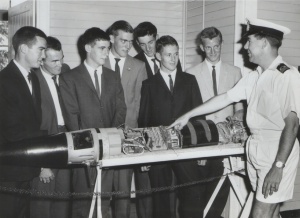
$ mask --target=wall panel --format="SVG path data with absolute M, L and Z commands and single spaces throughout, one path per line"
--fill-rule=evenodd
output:
M 234 55 L 233 51 L 234 39 L 235 12 L 235 1 L 218 0 L 220 1 L 207 1 L 197 0 L 195 1 L 187 1 L 187 23 L 186 50 L 186 68 L 194 66 L 202 61 L 202 57 L 198 54 L 197 55 L 195 40 L 197 36 L 202 29 L 206 27 L 213 26 L 217 27 L 222 33 L 224 42 L 222 49 L 222 60 L 227 62 L 233 64 L 233 59 Z M 203 19 L 203 11 L 205 16 Z
M 160 36 L 168 34 L 174 37 L 178 42 L 180 46 L 180 57 L 182 60 L 183 34 L 183 1 L 108 1 L 61 1 L 51 0 L 50 5 L 50 34 L 61 40 L 65 55 L 65 62 L 73 68 L 80 63 L 80 57 L 79 57 L 76 44 L 79 36 L 88 28 L 95 26 L 105 30 L 114 22 L 118 20 L 127 20 L 133 27 L 137 26 L 140 22 L 149 21 L 156 25 Z M 133 47 L 129 53 L 135 56 L 136 52 Z

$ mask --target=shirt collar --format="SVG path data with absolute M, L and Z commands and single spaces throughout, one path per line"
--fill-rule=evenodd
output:
M 122 60 L 125 61 L 125 57 L 115 57 L 112 52 L 111 49 L 109 53 L 109 58 L 115 60 L 115 58 L 117 58 L 121 59 L 121 62 Z
M 91 75 L 93 75 L 95 70 L 97 70 L 97 74 L 98 72 L 101 76 L 102 72 L 102 65 L 101 65 L 97 68 L 95 69 L 89 65 L 87 63 L 85 59 L 84 64 L 86 67 L 88 71 Z
M 29 73 L 29 71 L 28 71 L 22 66 L 14 59 L 15 60 L 13 60 L 16 65 L 19 69 L 24 77 L 27 78 L 27 77 Z
M 282 56 L 278 55 L 273 61 L 270 65 L 265 71 L 267 70 L 271 70 L 273 71 L 277 69 L 277 67 L 279 64 L 284 62 L 282 58 Z M 256 69 L 256 71 L 260 74 L 264 73 L 262 71 L 262 69 L 259 65 Z
M 212 69 L 212 66 L 216 66 L 214 67 L 219 68 L 221 65 L 221 61 L 222 63 L 221 58 L 219 62 L 213 65 L 213 64 L 206 59 L 205 60 L 205 61 L 207 65 L 209 68 L 210 69 Z

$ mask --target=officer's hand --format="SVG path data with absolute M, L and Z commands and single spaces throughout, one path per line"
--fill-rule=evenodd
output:
M 279 188 L 280 183 L 282 179 L 283 169 L 281 168 L 277 168 L 276 166 L 272 166 L 270 170 L 267 174 L 264 181 L 262 189 L 262 193 L 266 199 L 268 196 L 273 194 L 273 192 L 277 192 Z
M 181 130 L 188 122 L 190 118 L 186 113 L 185 115 L 184 115 L 180 117 L 173 123 L 168 127 L 166 128 L 168 129 L 173 128 L 173 127 L 178 130 Z

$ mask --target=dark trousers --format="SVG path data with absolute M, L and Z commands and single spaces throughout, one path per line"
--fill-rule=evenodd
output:
M 223 211 L 227 201 L 230 189 L 230 182 L 228 178 L 226 178 L 212 205 L 206 216 L 206 218 L 220 218 Z M 205 166 L 199 166 L 198 168 L 203 177 L 203 179 L 208 179 L 216 177 L 220 177 L 223 175 L 224 169 L 223 162 L 223 158 L 209 158 Z M 207 204 L 215 189 L 220 179 L 214 179 L 214 180 L 206 183 L 202 183 L 205 190 L 201 198 L 206 200 L 205 201 L 205 205 Z
M 194 160 L 187 160 L 174 163 L 171 163 L 152 165 L 149 174 L 150 179 L 152 188 L 156 188 L 168 186 L 172 185 L 172 170 L 173 170 L 177 180 L 177 185 L 201 180 L 201 175 L 199 172 L 197 162 Z M 199 196 L 203 196 L 204 188 L 199 185 L 190 185 L 192 186 L 183 187 L 178 189 L 179 207 L 179 213 L 180 217 L 189 218 L 197 217 L 198 218 L 203 216 L 203 212 L 205 205 L 203 201 Z M 167 218 L 171 217 L 170 200 L 170 190 L 165 190 L 167 191 L 155 192 L 153 194 L 153 218 Z
M 30 217 L 29 213 L 29 205 L 30 199 L 29 195 L 16 193 L 13 193 L 1 191 L 0 194 L 0 217 L 3 218 L 28 218 Z M 0 182 L 0 186 L 14 189 L 14 188 L 18 189 L 31 190 L 31 186 L 30 181 L 22 181 L 20 182 Z
M 152 196 L 150 192 L 148 193 L 136 193 L 136 206 L 138 218 L 152 218 Z M 141 166 L 137 166 L 134 172 L 135 174 L 135 186 L 137 191 L 140 190 L 147 190 L 151 189 L 151 186 L 148 172 L 141 172 Z
M 130 216 L 130 194 L 133 169 L 116 169 L 102 169 L 101 192 L 123 191 L 129 194 L 115 196 L 112 198 L 113 202 L 113 213 L 114 217 L 118 218 L 120 217 L 125 218 Z M 88 182 L 87 176 L 86 172 L 84 168 L 74 168 L 73 171 L 73 186 L 74 192 L 79 193 L 94 192 L 94 186 L 90 186 Z M 88 197 L 82 197 L 74 198 L 72 206 L 72 218 L 86 218 L 88 217 L 92 201 L 92 196 Z M 111 197 L 106 195 L 101 197 L 102 217 L 105 218 L 111 217 L 110 209 Z M 90 171 L 91 179 L 94 185 L 97 177 L 97 172 L 95 168 L 91 168 Z M 96 212 L 94 208 L 93 217 L 96 217 Z
M 36 197 L 31 199 L 30 212 L 32 218 L 41 218 L 39 217 L 48 218 L 58 218 L 56 217 L 65 218 L 70 218 L 70 205 L 71 199 L 65 198 Z M 71 185 L 70 181 L 71 175 L 71 169 L 51 169 L 54 175 L 54 179 L 48 183 L 44 183 L 40 181 L 39 177 L 34 178 L 32 184 L 32 188 L 40 191 L 44 191 L 50 193 L 69 193 L 71 190 Z

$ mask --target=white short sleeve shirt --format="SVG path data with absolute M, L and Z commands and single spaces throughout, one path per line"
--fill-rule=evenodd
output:
M 300 119 L 300 75 L 296 68 L 288 65 L 283 61 L 281 56 L 278 56 L 269 67 L 263 73 L 261 68 L 259 67 L 244 77 L 230 90 L 227 93 L 230 99 L 236 102 L 243 100 L 247 100 L 248 105 L 247 112 L 247 121 L 248 127 L 252 130 L 259 129 L 279 131 L 282 131 L 285 125 L 284 120 L 291 111 L 295 112 Z M 280 63 L 283 63 L 290 68 L 283 73 L 276 69 Z

